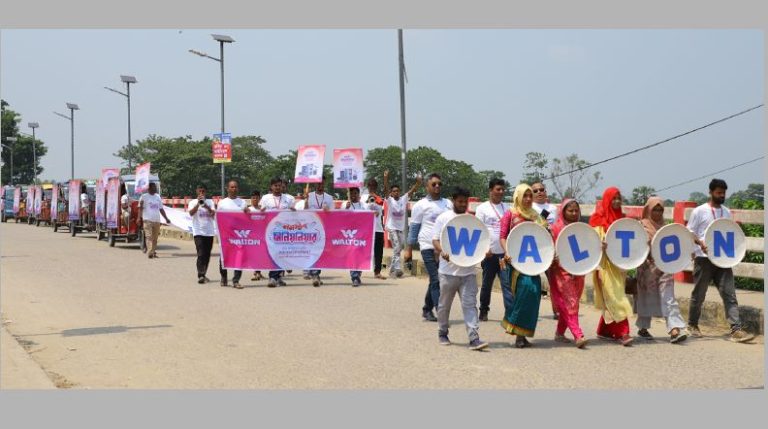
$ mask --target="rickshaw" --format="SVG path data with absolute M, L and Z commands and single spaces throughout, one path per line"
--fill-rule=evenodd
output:
M 118 228 L 109 228 L 107 234 L 107 240 L 110 247 L 114 247 L 117 240 L 129 242 L 139 241 L 142 252 L 147 252 L 146 242 L 143 229 L 138 226 L 137 222 L 140 216 L 139 207 L 139 201 L 141 193 L 135 193 L 135 175 L 122 175 L 120 178 L 120 190 L 124 186 L 130 201 L 130 218 L 127 226 L 125 225 L 122 214 L 122 208 L 120 208 L 118 216 Z M 149 175 L 150 183 L 155 183 L 160 195 L 161 184 L 158 175 Z M 119 195 L 118 201 L 123 196 Z
M 53 227 L 53 232 L 57 232 L 59 228 L 64 227 L 69 228 L 68 211 L 67 188 L 67 184 L 60 184 L 58 188 L 56 218 L 51 220 L 51 224 Z
M 40 226 L 41 222 L 48 226 L 52 225 L 51 224 L 51 207 L 50 205 L 52 200 L 53 184 L 49 183 L 40 185 L 43 193 L 41 203 L 40 213 L 36 220 L 36 226 Z
M 77 232 L 92 232 L 96 231 L 95 218 L 95 188 L 96 184 L 95 180 L 83 180 L 81 183 L 81 191 L 78 195 L 82 194 L 82 186 L 86 186 L 86 191 L 89 203 L 87 208 L 81 207 L 81 214 L 80 219 L 73 221 L 69 221 L 69 227 L 71 236 L 76 236 Z M 87 209 L 88 218 L 87 221 L 83 219 L 82 212 Z M 67 190 L 68 188 L 68 182 L 67 184 Z
M 1 221 L 6 223 L 9 218 L 15 218 L 16 214 L 13 209 L 13 205 L 15 186 L 5 185 L 2 189 L 3 194 L 2 197 L 2 210 L 0 211 Z

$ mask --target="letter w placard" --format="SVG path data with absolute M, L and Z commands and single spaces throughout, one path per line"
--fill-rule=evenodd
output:
M 460 228 L 457 238 L 456 232 L 456 228 L 452 226 L 446 226 L 451 254 L 456 255 L 461 254 L 462 247 L 466 249 L 465 253 L 468 256 L 473 256 L 476 250 L 482 231 L 477 229 L 473 230 L 471 239 L 469 236 L 469 230 L 466 228 Z

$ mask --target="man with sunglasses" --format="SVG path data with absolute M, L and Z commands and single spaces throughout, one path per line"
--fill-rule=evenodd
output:
M 432 240 L 435 221 L 439 215 L 446 211 L 452 210 L 453 206 L 450 200 L 441 197 L 442 184 L 441 175 L 432 172 L 427 178 L 427 196 L 415 204 L 412 209 L 412 222 L 408 240 L 411 245 L 418 243 L 422 259 L 429 276 L 429 282 L 425 297 L 422 316 L 427 321 L 436 322 L 437 319 L 433 311 L 437 306 L 439 301 L 440 289 L 438 271 L 438 262 Z
M 533 200 L 532 207 L 537 212 L 544 218 L 545 218 L 550 226 L 554 223 L 557 218 L 557 206 L 550 203 L 549 204 L 546 189 L 543 183 L 537 182 L 532 185 L 531 188 L 533 195 Z M 542 295 L 545 296 L 548 294 L 549 286 L 548 282 L 543 282 Z M 557 320 L 559 316 L 554 306 L 554 302 L 552 304 L 553 319 Z

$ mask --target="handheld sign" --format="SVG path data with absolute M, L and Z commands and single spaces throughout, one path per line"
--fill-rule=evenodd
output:
M 297 162 L 294 181 L 296 183 L 317 183 L 322 181 L 323 175 L 323 166 L 325 149 L 325 145 L 307 145 L 303 146 L 299 146 L 297 154 Z
M 534 276 L 544 273 L 550 266 L 554 258 L 554 245 L 551 234 L 543 227 L 533 222 L 527 221 L 516 225 L 510 232 L 507 238 L 507 252 L 511 257 L 513 266 L 516 270 L 525 275 Z
M 443 249 L 450 257 L 450 262 L 461 267 L 469 267 L 474 266 L 482 261 L 485 257 L 491 243 L 490 234 L 486 226 L 477 217 L 468 214 L 456 215 L 443 228 L 440 235 L 440 242 Z
M 649 253 L 649 247 L 647 238 L 647 234 L 641 223 L 635 219 L 627 218 L 623 218 L 616 221 L 609 227 L 605 237 L 606 245 L 606 254 L 612 263 L 623 270 L 629 270 L 637 267 L 645 261 Z
M 558 256 L 559 264 L 564 270 L 573 275 L 585 275 L 597 268 L 600 262 L 602 255 L 602 246 L 600 238 L 597 232 L 586 223 L 579 222 L 575 222 L 568 225 L 561 231 L 555 244 L 555 249 Z
M 730 219 L 721 218 L 714 221 L 705 231 L 705 244 L 707 247 L 707 256 L 714 265 L 723 268 L 731 268 L 741 262 L 745 255 L 746 251 L 746 240 L 745 235 L 737 223 Z
M 691 233 L 687 228 L 680 224 L 673 223 L 665 226 L 659 229 L 654 236 L 651 243 L 651 255 L 657 268 L 665 273 L 672 274 L 682 271 L 691 263 L 691 253 L 693 253 L 695 245 Z

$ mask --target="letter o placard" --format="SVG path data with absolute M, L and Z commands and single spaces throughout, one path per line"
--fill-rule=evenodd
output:
M 612 263 L 623 270 L 629 270 L 637 267 L 645 261 L 649 253 L 650 249 L 648 243 L 647 234 L 641 223 L 635 219 L 627 218 L 623 218 L 616 221 L 609 227 L 605 237 L 606 245 L 606 254 Z
M 695 246 L 691 233 L 684 225 L 673 223 L 664 226 L 657 231 L 652 240 L 651 245 L 651 255 L 657 268 L 665 273 L 672 274 L 682 271 L 691 263 L 691 254 L 694 252 Z
M 443 228 L 440 235 L 440 243 L 444 253 L 450 254 L 450 262 L 461 267 L 471 267 L 481 262 L 485 257 L 491 243 L 490 238 L 490 234 L 487 228 L 477 217 L 467 214 L 455 215 Z
M 721 218 L 716 220 L 706 228 L 704 241 L 708 251 L 707 256 L 714 265 L 723 268 L 731 268 L 741 262 L 745 255 L 746 251 L 746 237 L 739 225 L 734 221 L 730 219 Z
M 526 221 L 515 226 L 510 232 L 507 238 L 507 252 L 511 257 L 513 267 L 522 274 L 533 276 L 539 275 L 545 272 L 551 264 L 554 258 L 554 245 L 551 234 L 543 227 L 531 221 Z
M 558 258 L 559 264 L 564 270 L 573 275 L 585 275 L 597 268 L 602 257 L 602 246 L 600 238 L 598 234 L 592 227 L 585 223 L 581 222 L 575 222 L 566 226 L 560 233 L 555 244 L 555 248 Z

